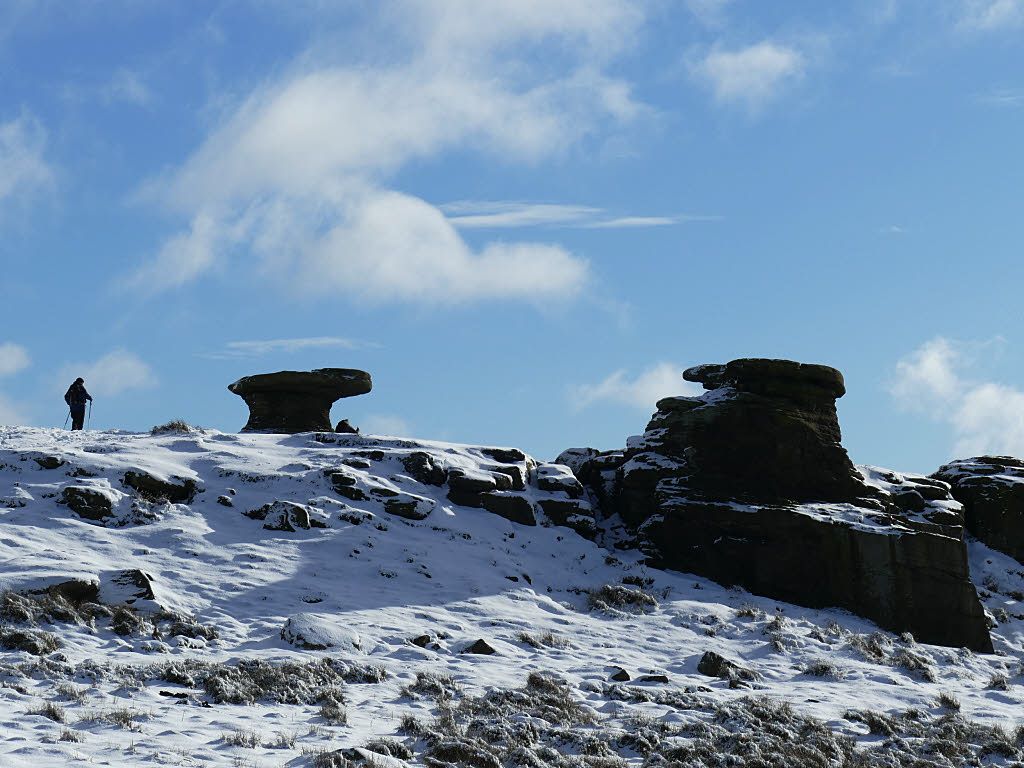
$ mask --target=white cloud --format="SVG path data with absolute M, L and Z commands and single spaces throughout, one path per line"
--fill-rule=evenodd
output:
M 147 106 L 153 99 L 152 93 L 138 72 L 126 69 L 117 70 L 103 90 L 102 95 L 107 102 L 125 102 L 141 106 Z
M 76 377 L 82 377 L 89 392 L 96 397 L 107 397 L 117 395 L 130 390 L 152 387 L 157 383 L 157 379 L 150 366 L 134 354 L 122 349 L 116 349 L 92 362 L 68 364 L 62 368 L 58 384 L 65 389 Z
M 386 414 L 368 414 L 357 424 L 352 425 L 359 428 L 362 434 L 382 435 L 400 437 L 408 437 L 412 435 L 412 428 L 409 422 L 399 416 Z
M 30 362 L 30 358 L 25 348 L 11 342 L 0 343 L 0 377 L 9 376 L 19 372 L 29 366 Z
M 458 229 L 512 228 L 534 227 L 611 228 L 633 228 L 667 226 L 689 221 L 703 221 L 718 220 L 722 217 L 688 214 L 669 216 L 611 216 L 603 208 L 568 204 L 534 203 L 518 201 L 457 201 L 439 206 L 447 215 L 448 221 Z
M 1008 454 L 1024 456 L 1024 391 L 998 383 L 973 379 L 965 374 L 981 347 L 939 337 L 929 341 L 897 363 L 895 376 L 890 383 L 890 392 L 901 407 L 924 414 L 935 420 L 949 424 L 953 435 L 953 457 L 965 457 L 986 454 Z
M 39 121 L 26 113 L 13 120 L 0 124 L 0 204 L 7 199 L 33 193 L 52 184 L 53 180 L 53 172 L 44 157 L 46 141 L 46 133 Z
M 192 225 L 167 240 L 152 260 L 137 272 L 130 284 L 170 289 L 225 266 L 235 252 L 248 257 L 246 267 L 303 295 L 360 296 L 371 300 L 443 303 L 498 298 L 531 299 L 539 288 L 546 295 L 570 296 L 581 291 L 588 274 L 587 262 L 551 243 L 491 243 L 472 250 L 438 209 L 425 201 L 387 189 L 386 179 L 411 162 L 457 150 L 488 153 L 507 163 L 536 163 L 561 153 L 602 126 L 634 120 L 644 109 L 632 99 L 628 84 L 603 74 L 603 60 L 628 43 L 641 17 L 636 5 L 622 0 L 566 0 L 555 4 L 534 0 L 480 4 L 469 0 L 409 1 L 382 11 L 392 37 L 404 35 L 410 45 L 397 62 L 388 66 L 310 67 L 254 90 L 177 170 L 148 184 L 143 195 L 189 216 Z M 558 46 L 559 57 L 535 56 L 538 45 Z
M 692 74 L 711 88 L 716 101 L 723 104 L 737 104 L 745 106 L 751 111 L 757 111 L 774 98 L 784 86 L 803 75 L 806 65 L 806 57 L 795 48 L 768 41 L 764 41 L 732 52 L 715 48 L 692 67 Z
M 441 210 L 448 214 L 448 220 L 458 228 L 474 228 L 519 227 L 549 225 L 569 225 L 589 219 L 601 213 L 601 209 L 587 206 L 499 201 L 491 202 L 461 201 L 440 206 Z
M 340 337 L 308 337 L 283 339 L 234 341 L 226 343 L 222 351 L 202 355 L 205 357 L 215 359 L 227 359 L 260 357 L 278 353 L 290 354 L 305 350 L 335 348 L 350 350 L 368 346 L 368 343 Z
M 727 9 L 733 0 L 685 0 L 686 7 L 698 20 L 701 23 L 707 26 L 719 26 L 724 23 Z
M 18 406 L 0 392 L 0 425 L 19 425 L 27 423 L 27 419 Z
M 958 25 L 961 29 L 984 32 L 1017 27 L 1024 23 L 1024 0 L 960 0 L 960 11 Z
M 602 402 L 606 402 L 644 409 L 652 410 L 658 400 L 668 396 L 700 394 L 703 390 L 702 386 L 682 380 L 682 367 L 669 362 L 660 362 L 641 372 L 632 379 L 626 370 L 617 370 L 598 383 L 591 385 L 580 385 L 572 388 L 570 392 L 570 402 L 574 410 L 581 410 Z

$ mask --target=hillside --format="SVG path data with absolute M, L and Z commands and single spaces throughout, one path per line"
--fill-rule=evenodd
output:
M 639 550 L 615 547 L 614 521 L 590 520 L 582 490 L 567 469 L 502 449 L 367 436 L 227 434 L 209 430 L 160 434 L 87 433 L 0 427 L 0 683 L 0 765 L 332 766 L 390 753 L 417 765 L 1016 765 L 1024 756 L 1016 735 L 1023 699 L 1020 674 L 1024 642 L 1024 571 L 1016 561 L 970 540 L 970 570 L 993 626 L 994 655 L 916 643 L 841 610 L 814 610 L 763 598 L 684 573 L 650 568 Z

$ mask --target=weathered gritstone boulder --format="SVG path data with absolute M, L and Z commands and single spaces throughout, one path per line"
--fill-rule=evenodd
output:
M 354 369 L 327 368 L 307 372 L 287 371 L 243 377 L 229 386 L 229 391 L 242 397 L 250 409 L 249 419 L 242 432 L 266 432 L 290 434 L 313 431 L 331 432 L 330 408 L 337 399 L 364 394 L 372 390 L 370 373 Z
M 61 501 L 80 517 L 88 520 L 101 521 L 113 515 L 113 502 L 110 495 L 102 490 L 85 486 L 68 486 L 63 489 Z
M 175 503 L 191 504 L 198 489 L 197 483 L 192 479 L 172 478 L 164 480 L 143 471 L 129 471 L 124 474 L 123 484 L 139 493 L 144 498 L 150 501 L 158 501 L 165 500 Z
M 961 508 L 939 481 L 871 470 L 857 471 L 841 445 L 834 399 L 845 392 L 841 374 L 833 368 L 776 360 L 748 359 L 688 369 L 683 376 L 711 390 L 700 397 L 664 398 L 642 437 L 631 438 L 626 451 L 595 454 L 580 448 L 563 455 L 602 506 L 605 518 L 618 513 L 654 566 L 704 575 L 727 585 L 739 585 L 755 593 L 811 607 L 842 607 L 895 631 L 909 631 L 922 642 L 992 651 L 983 609 L 969 575 Z
M 285 500 L 277 500 L 259 508 L 244 513 L 248 518 L 264 521 L 263 529 L 278 531 L 294 532 L 298 529 L 325 528 L 327 524 L 312 515 L 310 511 L 319 511 L 305 505 Z
M 1005 553 L 1024 563 L 1024 460 L 1007 456 L 983 456 L 954 461 L 941 467 L 932 477 L 949 484 L 954 497 L 963 504 L 966 524 L 970 533 L 988 546 Z

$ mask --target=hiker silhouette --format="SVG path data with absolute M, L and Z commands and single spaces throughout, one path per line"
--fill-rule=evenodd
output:
M 72 430 L 83 430 L 86 408 L 86 403 L 93 400 L 92 396 L 88 393 L 84 385 L 84 379 L 79 376 L 69 388 L 64 397 L 64 398 L 70 409 L 70 413 L 72 420 Z

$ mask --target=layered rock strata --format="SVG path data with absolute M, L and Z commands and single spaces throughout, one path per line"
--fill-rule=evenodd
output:
M 369 393 L 373 387 L 369 372 L 354 369 L 326 368 L 306 372 L 286 371 L 244 377 L 228 386 L 229 391 L 241 397 L 249 407 L 250 413 L 248 421 L 241 432 L 265 432 L 290 434 L 312 431 L 331 431 L 330 411 L 333 403 L 339 399 Z
M 674 397 L 661 400 L 644 434 L 630 440 L 625 451 L 599 454 L 577 449 L 563 454 L 557 461 L 572 466 L 607 515 L 618 513 L 655 566 L 696 573 L 770 597 L 811 607 L 843 607 L 894 631 L 909 631 L 922 642 L 992 651 L 984 613 L 969 575 L 961 508 L 941 481 L 874 471 L 858 472 L 843 447 L 834 401 L 845 393 L 842 375 L 836 369 L 781 360 L 741 359 L 722 365 L 704 365 L 686 370 L 684 378 L 702 383 L 707 391 L 702 397 Z
M 1024 460 L 1007 456 L 984 456 L 954 461 L 942 467 L 932 476 L 950 484 L 953 496 L 963 504 L 967 529 L 975 537 L 987 545 L 1024 563 Z

